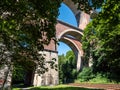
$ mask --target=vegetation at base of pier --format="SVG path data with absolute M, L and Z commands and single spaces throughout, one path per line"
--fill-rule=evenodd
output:
M 66 83 L 75 83 L 73 82 L 78 83 L 102 83 L 106 84 L 111 83 L 115 84 L 116 83 L 120 83 L 120 81 L 118 81 L 112 78 L 114 76 L 110 75 L 110 73 L 102 73 L 100 72 L 94 73 L 92 67 L 85 67 L 81 70 L 83 71 L 78 71 L 78 73 L 76 69 L 75 71 L 76 66 L 75 62 L 76 64 L 75 58 L 73 53 L 72 51 L 68 51 L 64 57 L 64 55 L 60 55 L 59 58 L 59 83 L 65 84 Z M 117 76 L 115 77 L 119 79 L 119 76 Z M 67 59 L 68 57 L 70 58 L 72 59 Z M 70 62 L 74 62 L 74 63 L 68 63 Z M 74 57 L 74 58 L 72 58 L 70 57 Z M 64 66 L 65 64 L 65 68 Z
M 77 78 L 75 81 L 75 83 L 93 83 L 106 84 L 111 84 L 120 83 L 120 81 L 114 80 L 115 79 L 110 79 L 110 77 L 109 73 L 93 73 L 92 68 L 86 67 L 84 67 L 82 71 L 78 73 Z M 118 78 L 117 76 L 116 78 Z M 112 78 L 112 77 L 111 76 L 111 78 Z
M 61 55 L 57 58 L 59 58 L 58 62 L 59 60 L 59 83 L 67 83 L 74 82 L 74 81 L 77 77 L 77 73 L 76 64 L 77 60 L 76 62 L 74 54 L 72 51 L 68 51 L 65 56 L 63 55 Z

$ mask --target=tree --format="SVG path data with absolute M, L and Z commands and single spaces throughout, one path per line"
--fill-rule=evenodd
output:
M 59 71 L 59 83 L 63 83 L 64 82 L 63 77 L 62 66 L 66 61 L 64 54 L 60 55 L 59 54 L 58 59 Z
M 63 55 L 59 56 L 59 73 L 60 77 L 59 75 L 60 83 L 67 83 L 75 81 L 74 80 L 77 76 L 76 63 L 74 53 L 72 51 L 68 51 L 66 54 L 66 56 Z
M 1 0 L 0 3 L 0 47 L 2 47 L 0 53 L 0 65 L 4 65 L 5 64 L 9 66 L 9 67 L 15 62 L 19 59 L 20 60 L 21 58 L 22 57 L 27 60 L 28 58 L 32 60 L 38 60 L 37 54 L 36 53 L 41 50 L 43 50 L 43 46 L 46 44 L 47 46 L 51 40 L 51 39 L 55 40 L 55 29 L 56 19 L 58 15 L 58 8 L 60 5 L 60 0 L 46 0 L 42 1 L 38 0 Z M 42 65 L 43 61 L 42 61 L 43 59 L 41 56 L 42 60 L 40 61 L 39 59 L 39 64 L 41 63 Z M 8 59 L 11 59 L 9 62 L 8 63 Z M 43 67 L 41 64 L 41 68 Z M 7 55 L 6 53 L 7 51 Z M 9 55 L 9 58 L 8 57 Z M 19 55 L 19 58 L 18 57 Z M 10 63 L 11 62 L 13 63 Z M 5 80 L 4 81 L 5 83 Z M 4 88 L 4 85 L 3 86 Z
M 89 63 L 93 63 L 91 61 L 92 58 L 92 60 L 97 58 L 95 57 L 94 53 L 95 53 L 98 41 L 98 36 L 97 38 L 95 27 L 93 26 L 93 22 L 90 22 L 87 26 L 84 31 L 84 36 L 82 38 L 82 45 L 84 46 L 82 46 L 84 53 L 84 66 L 89 66 Z
M 86 56 L 88 56 L 89 59 L 91 54 L 93 61 L 93 70 L 96 72 L 109 73 L 108 77 L 114 79 L 118 80 L 119 82 L 120 68 L 120 60 L 119 56 L 120 48 L 120 30 L 120 12 L 119 7 L 120 9 L 120 1 L 115 0 L 109 1 L 111 0 L 106 0 L 106 3 L 102 6 L 102 10 L 97 17 L 97 18 L 93 20 L 91 25 L 89 24 L 85 31 L 85 36 L 83 38 L 83 44 L 86 46 L 83 46 L 85 50 Z M 93 34 L 90 34 L 90 32 L 94 32 Z M 93 52 L 89 52 L 87 53 L 88 50 Z M 91 49 L 90 47 L 92 47 L 92 51 Z M 87 28 L 89 27 L 90 25 L 90 28 Z M 88 31 L 89 33 L 87 33 Z M 92 28 L 94 29 L 91 29 Z M 91 38 L 88 38 L 89 37 Z M 85 40 L 87 41 L 84 41 Z M 86 43 L 88 44 L 85 44 Z M 89 46 L 90 45 L 92 46 Z
M 0 38 L 0 42 L 4 44 L 9 51 L 20 51 L 24 49 L 25 50 L 36 48 L 38 50 L 39 50 L 43 49 L 43 45 L 45 44 L 49 44 L 49 43 L 51 40 L 51 38 L 55 39 L 55 30 L 56 18 L 58 15 L 58 7 L 60 6 L 60 2 L 58 1 L 53 1 L 55 2 L 48 0 L 43 1 L 33 0 L 35 1 L 29 0 L 30 1 L 24 0 L 2 0 L 0 6 L 0 17 L 1 15 L 0 22 L 0 34 L 1 32 Z M 14 46 L 14 48 L 11 47 Z

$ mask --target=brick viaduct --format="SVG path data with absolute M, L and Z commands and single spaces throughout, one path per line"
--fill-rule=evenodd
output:
M 83 35 L 83 31 L 86 26 L 89 22 L 90 16 L 87 14 L 78 10 L 77 9 L 77 5 L 76 5 L 70 0 L 63 0 L 64 3 L 71 9 L 74 14 L 75 15 L 78 27 L 75 27 L 69 24 L 59 20 L 57 20 L 56 29 L 56 37 L 58 40 L 59 41 L 63 42 L 69 46 L 73 51 L 75 55 L 77 63 L 77 66 L 76 67 L 78 71 L 82 68 L 82 60 L 83 52 L 82 48 L 81 39 Z M 51 85 L 51 84 L 55 85 L 59 83 L 59 76 L 58 71 L 53 70 L 55 69 L 51 69 L 43 75 L 41 77 L 36 74 L 34 76 L 33 84 L 34 86 L 47 85 Z M 44 46 L 45 50 L 46 51 L 42 52 L 46 54 L 46 60 L 49 61 L 52 59 L 50 58 L 55 58 L 57 59 L 56 64 L 58 64 L 58 54 L 57 47 L 58 47 L 56 43 L 54 41 L 50 41 L 52 42 L 47 46 Z
M 64 3 L 71 9 L 75 16 L 77 21 L 78 27 L 75 27 L 69 24 L 59 20 L 57 20 L 56 31 L 56 37 L 58 40 L 59 41 L 63 42 L 69 46 L 73 51 L 75 55 L 78 62 L 77 65 L 77 70 L 80 70 L 81 66 L 80 63 L 81 65 L 81 56 L 83 56 L 82 46 L 81 41 L 81 39 L 83 35 L 83 31 L 86 26 L 89 22 L 89 17 L 90 19 L 89 15 L 83 12 L 80 12 L 80 11 L 76 9 L 76 7 L 72 1 L 70 0 L 64 0 Z M 57 51 L 57 47 L 55 43 L 53 42 L 55 41 L 51 41 L 51 43 L 47 46 L 45 46 L 45 49 L 49 51 Z

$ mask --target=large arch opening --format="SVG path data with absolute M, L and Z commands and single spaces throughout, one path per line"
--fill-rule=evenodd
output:
M 81 69 L 82 65 L 81 67 L 82 63 L 81 58 L 81 51 L 80 51 L 78 46 L 77 46 L 75 42 L 70 39 L 66 37 L 64 37 L 60 39 L 60 41 L 68 45 L 71 49 L 70 51 L 69 51 L 64 55 L 65 54 L 59 55 L 58 59 L 59 57 L 59 62 L 58 60 L 59 64 L 59 70 L 60 70 L 59 75 L 60 77 L 59 78 L 61 84 L 61 82 L 64 83 L 70 83 L 74 82 L 74 81 L 77 77 L 77 72 Z M 63 78 L 62 77 L 64 77 L 64 81 Z
M 58 20 L 60 20 L 69 24 L 76 27 L 78 26 L 76 18 L 74 14 L 70 8 L 63 2 L 62 4 L 61 2 L 61 7 L 59 9 L 59 13 Z
M 62 41 L 60 41 L 60 45 L 62 42 L 62 45 L 58 47 L 62 47 L 64 52 L 65 53 L 61 52 L 63 53 L 59 52 L 57 53 L 59 53 L 58 57 L 58 61 L 59 65 L 58 63 L 59 69 L 59 83 L 63 84 L 66 83 L 73 83 L 73 82 L 77 75 L 75 77 L 75 73 L 73 77 L 73 73 L 72 72 L 76 71 L 77 73 L 76 67 L 76 63 L 75 56 L 73 50 L 68 46 L 70 45 L 66 45 L 68 44 Z M 65 47 L 69 48 L 67 49 L 63 48 Z
M 24 60 L 18 60 L 17 63 L 14 63 L 13 73 L 12 78 L 12 85 L 16 87 L 16 86 L 20 87 L 24 87 L 31 86 L 33 81 L 33 79 L 34 71 L 36 67 L 36 63 L 32 60 L 29 58 L 30 59 L 25 59 L 21 58 Z

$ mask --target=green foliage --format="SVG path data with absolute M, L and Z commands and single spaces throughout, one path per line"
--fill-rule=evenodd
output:
M 14 63 L 12 74 L 12 82 L 13 86 L 15 84 L 25 84 L 23 85 L 27 84 L 24 82 L 29 81 L 31 80 L 29 79 L 33 77 L 31 76 L 33 73 L 35 69 L 35 65 L 36 65 L 34 61 L 32 60 L 26 60 L 25 59 L 15 62 Z M 39 72 L 40 70 L 37 72 L 40 74 L 42 73 L 42 70 L 40 73 Z M 27 80 L 28 77 L 29 80 Z M 44 71 L 45 73 L 45 70 Z
M 88 62 L 91 58 L 93 63 L 92 67 L 94 72 L 106 73 L 110 73 L 109 76 L 111 79 L 115 79 L 115 80 L 119 79 L 118 81 L 120 81 L 120 80 L 118 77 L 120 74 L 120 58 L 119 54 L 120 50 L 120 16 L 120 9 L 119 11 L 120 5 L 120 1 L 115 0 L 109 1 L 111 0 L 107 0 L 105 4 L 102 6 L 102 10 L 99 14 L 98 17 L 91 22 L 87 27 L 84 32 L 83 43 L 83 48 L 85 52 L 85 60 L 88 64 Z M 112 75 L 114 76 L 111 76 Z
M 111 83 L 107 77 L 99 73 L 94 77 L 94 78 L 89 80 L 88 82 L 93 83 L 103 83 L 101 84 L 106 83 Z
M 16 88 L 11 89 L 14 90 L 20 90 L 22 89 Z
M 48 45 L 52 39 L 53 40 L 56 42 L 55 33 L 55 25 L 57 20 L 56 19 L 58 15 L 59 14 L 58 9 L 60 6 L 61 0 L 18 0 L 0 0 L 0 66 L 4 64 L 6 64 L 9 66 L 13 65 L 16 63 L 21 63 L 23 67 L 25 65 L 27 70 L 32 69 L 34 69 L 35 65 L 40 67 L 39 68 L 41 69 L 37 70 L 40 74 L 46 73 L 44 72 L 48 70 L 47 69 L 45 66 L 45 59 L 43 55 L 39 55 L 38 52 L 44 49 L 44 45 Z M 5 77 L 6 77 L 4 81 L 6 81 L 8 74 L 6 73 Z M 3 83 L 2 88 L 2 90 L 4 89 L 4 84 L 6 83 Z M 1 66 L 0 68 L 1 70 Z
M 103 84 L 110 83 L 119 83 L 115 80 L 112 80 L 107 76 L 111 76 L 107 74 L 109 73 L 104 73 L 106 74 L 102 73 L 94 73 L 92 72 L 92 68 L 85 67 L 84 69 L 83 67 L 83 69 L 78 75 L 76 80 L 74 81 L 77 83 L 82 83 L 80 82 L 85 83 L 83 82 L 88 83 L 103 83 L 101 84 L 105 83 Z
M 90 22 L 87 26 L 84 31 L 84 36 L 82 38 L 82 44 L 83 46 L 82 47 L 85 53 L 84 54 L 84 63 L 82 63 L 86 66 L 88 66 L 89 60 L 92 58 L 95 58 L 95 56 L 93 56 L 95 51 L 96 51 L 96 46 L 98 42 L 98 39 L 96 33 L 97 33 L 94 26 L 93 27 L 93 22 Z M 93 57 L 91 57 L 91 56 L 92 56 Z
M 93 78 L 95 77 L 93 73 L 92 74 L 92 69 L 88 67 L 84 67 L 82 71 L 78 74 L 77 78 L 80 82 L 84 82 L 88 81 Z
M 73 51 L 69 51 L 67 52 L 65 58 L 66 56 L 66 60 L 69 60 L 72 56 L 73 60 L 75 57 Z
M 38 59 L 37 55 L 35 54 L 39 51 L 44 49 L 43 47 L 44 45 L 48 45 L 51 40 L 51 39 L 55 40 L 55 29 L 56 19 L 58 15 L 58 9 L 60 5 L 61 1 L 59 0 L 46 0 L 42 1 L 36 0 L 1 0 L 0 3 L 0 44 L 2 44 L 5 46 L 6 50 L 7 51 L 12 53 L 11 58 L 12 56 L 13 63 L 16 59 L 17 60 L 15 56 L 19 56 L 19 61 L 21 57 L 28 58 L 32 60 L 34 59 L 34 60 Z M 5 62 L 5 60 L 0 59 L 0 63 Z M 4 53 L 0 53 L 0 56 L 4 56 L 3 55 Z M 43 58 L 41 61 L 42 62 Z M 27 60 L 29 59 L 25 59 Z M 2 58 L 4 57 L 1 57 Z
M 12 83 L 19 83 L 23 82 L 25 77 L 24 78 L 25 72 L 25 70 L 22 66 L 18 65 L 14 65 L 14 69 L 13 67 L 14 71 L 13 69 L 12 79 Z
M 63 55 L 59 56 L 59 77 L 60 83 L 64 83 L 73 82 L 76 77 L 77 77 L 76 64 L 75 57 L 72 51 L 68 51 L 66 54 L 66 56 Z

